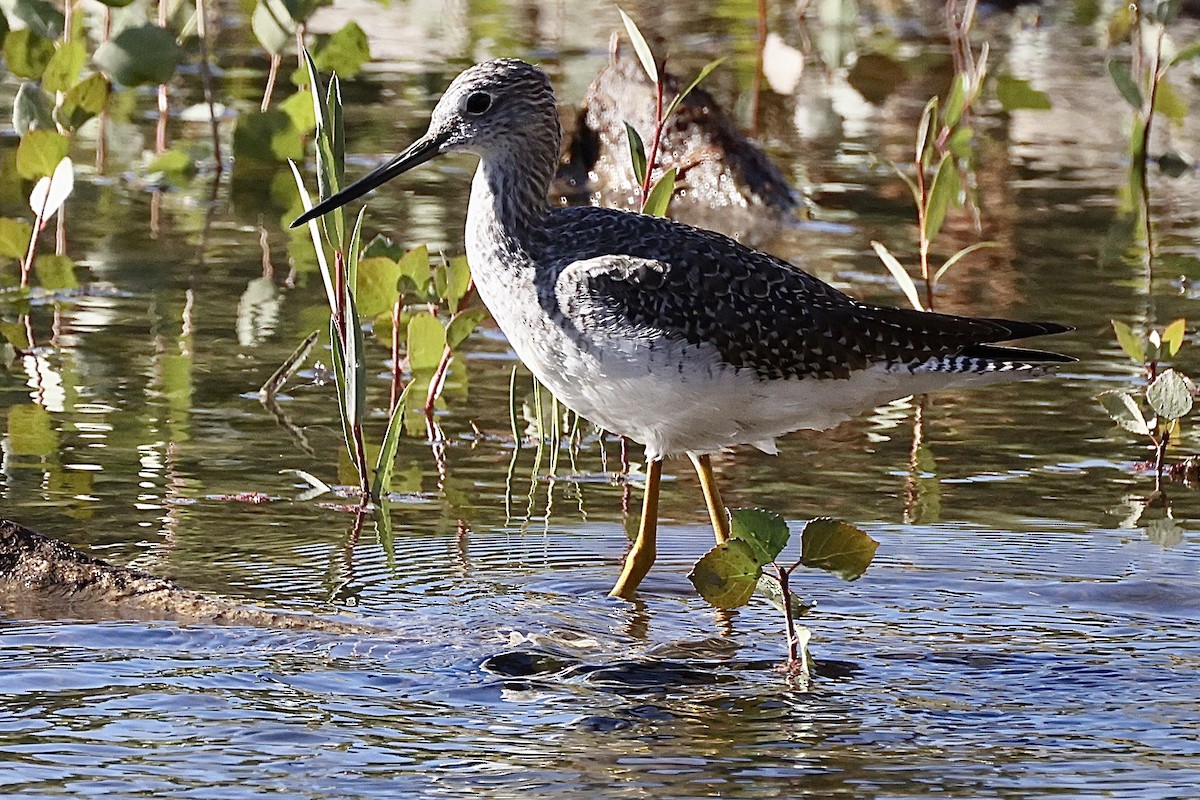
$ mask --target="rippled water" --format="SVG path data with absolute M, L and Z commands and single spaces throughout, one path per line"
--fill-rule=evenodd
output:
M 0 372 L 0 416 L 5 420 L 0 512 L 101 557 L 273 609 L 348 616 L 378 626 L 376 635 L 355 636 L 112 619 L 68 601 L 7 597 L 0 610 L 0 795 L 391 797 L 395 796 L 708 797 L 1192 797 L 1200 779 L 1198 546 L 1190 522 L 1200 511 L 1190 488 L 1170 487 L 1171 511 L 1140 508 L 1152 482 L 1132 468 L 1147 452 L 1109 424 L 1093 395 L 1139 380 L 1114 344 L 1108 319 L 1156 325 L 1194 313 L 1200 209 L 1195 173 L 1152 179 L 1162 267 L 1149 288 L 1119 191 L 1126 181 L 1125 110 L 1108 80 L 1094 30 L 1061 11 L 1034 27 L 1001 16 L 986 22 L 997 70 L 1025 77 L 1050 94 L 1055 110 L 980 119 L 985 235 L 1006 246 L 955 273 L 940 300 L 946 311 L 1063 320 L 1079 329 L 1054 344 L 1082 359 L 1051 380 L 934 396 L 924 403 L 924 443 L 934 462 L 910 473 L 916 401 L 895 404 L 824 435 L 789 436 L 777 458 L 742 450 L 717 460 L 730 506 L 767 506 L 796 521 L 829 514 L 856 522 L 882 543 L 873 567 L 853 585 L 822 574 L 803 575 L 817 675 L 802 687 L 775 671 L 784 654 L 781 619 L 766 603 L 719 614 L 697 598 L 684 575 L 711 539 L 698 489 L 685 463 L 667 465 L 659 561 L 634 605 L 606 598 L 626 545 L 625 485 L 605 478 L 618 459 L 616 444 L 586 440 L 573 469 L 564 453 L 553 481 L 528 447 L 514 454 L 507 413 L 512 354 L 491 326 L 474 335 L 447 391 L 445 473 L 420 438 L 402 442 L 390 539 L 325 497 L 306 501 L 294 469 L 348 482 L 333 391 L 305 375 L 273 413 L 253 393 L 304 336 L 324 323 L 323 293 L 310 272 L 285 287 L 291 241 L 262 181 L 227 180 L 210 206 L 205 179 L 157 196 L 137 185 L 130 154 L 101 176 L 85 175 L 68 207 L 69 252 L 88 269 L 79 294 L 36 302 L 31 322 L 44 348 Z M 839 73 L 810 68 L 795 95 L 763 94 L 763 140 L 821 207 L 817 220 L 782 232 L 766 246 L 864 298 L 902 303 L 867 245 L 874 238 L 910 254 L 912 213 L 902 186 L 875 157 L 906 159 L 922 103 L 937 84 L 910 29 L 889 22 L 815 40 L 835 68 L 839 50 L 891 48 L 915 76 L 881 106 L 868 106 Z M 322 25 L 370 12 L 377 63 L 347 90 L 352 169 L 360 171 L 412 138 L 440 89 L 463 64 L 488 55 L 523 55 L 549 64 L 564 103 L 576 103 L 601 63 L 615 11 L 596 3 L 584 14 L 516 2 L 459 10 L 413 2 L 388 10 L 339 2 Z M 428 166 L 372 198 L 367 226 L 459 253 L 469 160 Z M 753 64 L 753 7 L 735 3 L 696 20 L 685 4 L 666 4 L 657 21 L 683 71 L 727 51 L 736 57 L 713 77 L 712 91 L 744 119 Z M 218 57 L 231 66 L 223 87 L 252 106 L 262 72 L 243 30 L 226 29 Z M 1199 154 L 1194 114 L 1170 134 L 1173 147 Z M 375 346 L 374 406 L 385 398 L 386 349 Z M 948 251 L 974 239 L 965 221 L 951 219 Z M 796 47 L 812 33 L 781 19 L 777 32 Z M 204 130 L 177 123 L 173 138 L 202 144 Z M 237 82 L 237 64 L 250 65 L 254 89 Z M 272 498 L 257 506 L 237 499 L 251 492 Z M 273 270 L 263 270 L 262 231 Z

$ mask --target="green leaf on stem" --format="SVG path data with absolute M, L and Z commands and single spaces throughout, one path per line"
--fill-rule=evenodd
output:
M 1169 61 L 1168 68 L 1173 67 L 1178 64 L 1191 59 L 1200 58 L 1200 41 L 1196 41 L 1178 51 Z
M 1137 435 L 1146 436 L 1151 436 L 1151 428 L 1136 400 L 1130 392 L 1119 390 L 1113 390 L 1100 393 L 1097 398 L 1114 422 L 1126 430 Z
M 1182 345 L 1186 327 L 1186 320 L 1183 318 L 1179 318 L 1167 325 L 1164 329 L 1162 335 L 1162 342 L 1168 346 L 1168 352 L 1171 357 L 1175 356 Z
M 1030 81 L 1002 74 L 997 80 L 996 93 L 997 97 L 1005 111 L 1026 110 L 1049 110 L 1053 107 L 1047 94 L 1033 87 Z
M 636 181 L 639 186 L 644 183 L 647 166 L 647 157 L 643 141 L 634 127 L 628 121 L 624 122 L 633 170 Z
M 1140 365 L 1145 364 L 1147 359 L 1147 354 L 1143 338 L 1134 332 L 1129 324 L 1116 320 L 1110 320 L 1115 333 L 1118 343 L 1123 351 L 1135 362 Z
M 659 84 L 659 75 L 656 62 L 650 47 L 640 30 L 623 9 L 617 8 L 631 42 L 644 70 L 652 83 Z
M 1177 123 L 1182 123 L 1188 116 L 1188 104 L 1181 94 L 1177 91 L 1167 79 L 1164 77 L 1159 80 L 1157 88 L 1154 94 L 1154 111 Z
M 801 562 L 804 566 L 828 571 L 847 581 L 853 581 L 862 575 L 870 564 L 878 547 L 878 542 L 860 529 L 844 521 L 828 518 L 817 518 L 808 523 L 802 534 L 802 549 Z
M 943 112 L 944 126 L 952 130 L 959 122 L 966 107 L 968 79 L 966 75 L 956 74 L 952 82 L 951 88 L 946 100 Z
M 446 328 L 434 314 L 427 312 L 412 315 L 408 323 L 407 330 L 407 354 L 410 370 L 416 371 L 435 370 L 440 363 L 447 343 Z
M 1133 109 L 1140 112 L 1143 108 L 1144 102 L 1141 90 L 1131 75 L 1129 64 L 1113 59 L 1108 59 L 1107 66 L 1109 73 L 1119 93 Z
M 281 53 L 290 42 L 294 41 L 297 23 L 293 15 L 295 9 L 283 0 L 258 0 L 251 17 L 251 28 L 258 41 L 269 54 L 274 55 Z
M 778 514 L 761 509 L 738 509 L 731 513 L 730 538 L 745 541 L 750 544 L 760 565 L 764 565 L 774 561 L 787 544 L 790 534 L 785 520 Z
M 294 127 L 303 134 L 311 134 L 315 129 L 316 123 L 311 92 L 307 88 L 296 92 L 280 103 L 278 109 L 288 115 Z
M 922 169 L 928 169 L 932 159 L 933 148 L 934 122 L 937 117 L 938 98 L 935 96 L 928 101 L 923 111 L 918 130 L 915 149 L 915 162 L 920 164 Z
M 93 74 L 68 89 L 61 105 L 55 113 L 60 124 L 70 130 L 74 130 L 102 111 L 107 101 L 110 87 L 108 81 L 100 74 Z
M 1000 243 L 990 242 L 981 242 L 962 248 L 946 260 L 942 266 L 934 273 L 931 282 L 935 287 L 945 274 L 960 261 L 968 255 L 982 249 L 994 249 L 1000 247 Z
M 928 203 L 924 217 L 925 239 L 930 242 L 935 239 L 940 231 L 949 208 L 959 204 L 959 179 L 956 165 L 953 158 L 948 155 L 943 155 L 929 189 Z
M 1192 408 L 1193 402 L 1190 383 L 1184 376 L 1171 368 L 1160 373 L 1146 390 L 1146 400 L 1159 416 L 1165 420 L 1174 421 L 1186 416 Z
M 714 547 L 699 560 L 688 575 L 689 579 L 703 598 L 717 608 L 732 609 L 745 605 L 753 595 L 762 574 L 762 568 L 751 545 L 747 542 L 739 539 L 732 539 Z
M 453 315 L 458 309 L 458 305 L 466 294 L 471 284 L 471 275 L 466 256 L 459 256 L 445 260 L 443 266 L 435 273 L 435 280 L 436 290 L 440 299 L 444 301 Z
M 357 23 L 350 21 L 322 42 L 314 59 L 317 69 L 337 73 L 342 79 L 355 77 L 362 69 L 363 65 L 370 61 L 369 43 L 367 35 Z
M 31 130 L 22 137 L 17 150 L 17 169 L 20 176 L 27 180 L 34 180 L 51 175 L 61 160 L 67 156 L 69 149 L 69 139 L 53 130 Z
M 65 15 L 46 0 L 11 0 L 3 4 L 3 11 L 9 18 L 18 20 L 39 36 L 50 41 L 57 40 L 63 33 L 65 26 Z
M 400 277 L 409 279 L 414 291 L 424 296 L 429 290 L 432 282 L 432 271 L 428 249 L 427 245 L 420 245 L 405 253 L 398 263 Z
M 670 118 L 678 107 L 695 88 L 712 72 L 723 63 L 726 58 L 722 57 L 706 64 L 689 84 L 671 100 L 664 113 L 663 118 L 665 120 Z
M 157 26 L 147 23 L 140 26 L 125 28 L 113 38 L 101 44 L 94 53 L 93 61 L 109 79 L 116 83 L 128 86 L 160 84 L 170 81 L 184 54 L 173 33 Z
M 4 37 L 3 48 L 4 59 L 9 71 L 15 75 L 36 80 L 41 78 L 55 51 L 53 42 L 30 29 L 26 29 L 11 31 Z
M 781 612 L 785 612 L 783 591 L 778 578 L 771 574 L 764 572 L 761 576 L 756 587 L 756 593 Z M 798 617 L 808 613 L 812 608 L 807 605 L 792 591 L 789 595 L 792 616 Z
M 16 259 L 25 258 L 33 231 L 31 225 L 23 220 L 10 218 L 0 218 L 0 257 Z
M 52 113 L 53 102 L 35 81 L 25 81 L 20 86 L 14 99 L 12 124 L 17 134 L 21 136 L 34 129 L 53 130 L 54 124 Z
M 42 84 L 46 91 L 53 92 L 66 92 L 75 84 L 87 60 L 87 52 L 83 41 L 72 41 L 59 43 L 42 76 Z
M 489 314 L 486 308 L 480 306 L 476 306 L 458 311 L 446 327 L 446 344 L 452 349 L 458 348 L 483 321 L 488 318 Z
M 79 283 L 74 271 L 75 263 L 72 259 L 66 256 L 45 254 L 37 256 L 34 262 L 34 272 L 39 286 L 44 289 L 52 291 L 59 290 L 71 290 L 79 288 Z
M 664 173 L 653 186 L 642 209 L 642 213 L 652 216 L 665 217 L 674 194 L 676 175 L 676 168 L 671 168 Z
M 912 306 L 918 310 L 924 310 L 915 285 L 910 275 L 885 245 L 877 241 L 872 241 L 871 244 L 878 256 L 889 271 Z
M 401 270 L 398 263 L 386 257 L 362 258 L 358 264 L 356 279 L 356 295 L 360 313 L 365 318 L 372 318 L 392 309 L 400 293 L 398 286 Z

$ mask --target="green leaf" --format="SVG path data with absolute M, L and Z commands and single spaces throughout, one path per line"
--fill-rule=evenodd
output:
M 967 126 L 963 126 L 955 129 L 953 133 L 949 136 L 946 142 L 946 149 L 958 159 L 968 159 L 971 155 L 971 149 L 973 138 L 973 129 Z
M 407 325 L 407 355 L 411 371 L 435 370 L 441 361 L 447 343 L 445 327 L 434 314 L 426 312 L 413 315 Z
M 652 51 L 640 30 L 631 18 L 622 9 L 617 8 L 631 42 L 644 70 L 652 83 L 656 84 L 660 81 L 657 66 Z
M 1171 59 L 1167 68 L 1173 67 L 1182 62 L 1200 57 L 1200 40 L 1190 44 L 1177 52 Z
M 316 119 L 313 108 L 312 96 L 310 90 L 304 89 L 293 94 L 278 105 L 278 109 L 288 115 L 294 127 L 303 134 L 308 134 L 314 132 L 316 125 Z
M 471 275 L 466 256 L 459 256 L 446 261 L 443 268 L 438 272 L 438 294 L 447 304 L 451 313 L 455 313 L 460 303 L 470 286 L 471 280 Z
M 958 175 L 954 160 L 948 155 L 943 155 L 931 185 L 928 197 L 928 204 L 924 220 L 926 239 L 930 241 L 936 238 L 942 226 L 948 210 L 952 205 L 958 206 L 959 184 Z
M 451 349 L 455 349 L 466 340 L 482 321 L 488 318 L 489 314 L 486 308 L 478 306 L 466 309 L 455 314 L 446 327 L 446 343 Z
M 398 263 L 400 275 L 409 279 L 417 292 L 423 294 L 428 291 L 432 280 L 432 273 L 427 245 L 421 245 L 405 253 Z
M 811 521 L 806 527 L 802 535 L 802 549 L 801 562 L 804 566 L 828 571 L 847 581 L 855 580 L 863 574 L 872 561 L 879 543 L 859 528 L 842 521 L 829 518 L 819 518 Z
M 878 256 L 889 271 L 913 307 L 918 310 L 923 310 L 916 287 L 910 275 L 890 251 L 882 243 L 872 240 L 871 244 Z
M 703 598 L 717 608 L 732 609 L 745 605 L 752 597 L 763 571 L 750 544 L 740 539 L 732 539 L 714 547 L 699 560 L 688 575 L 689 579 Z
M 1136 334 L 1128 324 L 1115 320 L 1110 320 L 1120 347 L 1133 361 L 1140 365 L 1147 362 L 1145 344 L 1142 337 Z
M 22 137 L 17 152 L 17 170 L 21 177 L 27 180 L 34 180 L 51 175 L 61 160 L 68 155 L 69 147 L 69 140 L 57 132 L 48 130 L 31 130 Z
M 354 440 L 351 431 L 350 412 L 347 405 L 346 370 L 345 352 L 343 345 L 338 336 L 336 321 L 331 313 L 329 323 L 329 327 L 331 347 L 331 358 L 339 407 L 339 415 L 342 425 L 345 448 L 353 462 L 354 446 Z
M 66 93 L 62 104 L 56 112 L 57 120 L 67 129 L 74 130 L 103 110 L 108 97 L 109 85 L 106 79 L 100 74 L 93 74 L 70 88 Z
M 272 109 L 265 112 L 250 112 L 239 115 L 233 135 L 233 150 L 235 157 L 269 163 L 280 163 L 290 160 L 300 160 L 304 158 L 303 136 L 293 125 L 290 117 L 280 110 Z
M 671 168 L 664 173 L 653 186 L 642 209 L 643 213 L 651 216 L 666 217 L 674 193 L 676 174 L 676 168 Z
M 933 127 L 937 114 L 938 98 L 935 96 L 930 99 L 924 108 L 918 128 L 915 151 L 915 159 L 921 166 L 922 170 L 927 169 L 931 161 L 933 149 Z
M 1163 331 L 1162 336 L 1163 343 L 1168 345 L 1168 352 L 1171 357 L 1175 356 L 1182 345 L 1186 327 L 1186 320 L 1183 318 L 1179 318 L 1170 323 Z
M 986 249 L 999 248 L 1000 244 L 996 242 L 980 242 L 961 249 L 954 254 L 936 271 L 931 280 L 932 284 L 936 286 L 945 274 L 954 266 L 966 256 L 981 249 Z
M 726 58 L 722 57 L 706 64 L 689 84 L 671 100 L 663 115 L 664 120 L 668 119 L 673 115 L 677 108 L 696 87 L 712 72 L 723 63 Z
M 26 81 L 21 84 L 14 99 L 13 112 L 13 126 L 18 135 L 22 136 L 32 129 L 54 130 L 52 111 L 53 103 L 35 81 Z
M 949 129 L 953 129 L 961 119 L 966 106 L 967 85 L 968 79 L 966 75 L 956 74 L 952 82 L 951 88 L 946 100 L 943 112 L 944 125 Z
M 36 80 L 41 78 L 55 51 L 53 42 L 39 35 L 29 28 L 9 32 L 4 39 L 3 47 L 4 59 L 9 71 L 18 76 Z
M 405 250 L 384 234 L 378 234 L 366 245 L 361 254 L 363 258 L 374 257 L 385 257 L 399 262 L 404 256 Z
M 183 57 L 183 51 L 176 42 L 174 34 L 149 23 L 124 29 L 112 39 L 99 45 L 93 57 L 94 62 L 112 82 L 127 86 L 161 84 L 170 81 Z
M 255 36 L 266 51 L 272 55 L 280 54 L 290 42 L 294 41 L 297 23 L 292 14 L 293 9 L 282 0 L 258 0 L 251 17 L 251 28 Z
M 0 257 L 16 259 L 21 259 L 25 257 L 33 231 L 32 226 L 23 220 L 8 218 L 0 218 Z
M 1164 77 L 1159 82 L 1154 97 L 1154 111 L 1177 123 L 1182 123 L 1188 115 L 1188 106 L 1186 101 L 1180 93 L 1175 90 L 1168 80 Z
M 178 175 L 194 174 L 196 166 L 194 160 L 185 152 L 175 149 L 169 149 L 154 159 L 147 167 L 148 172 L 157 172 Z
M 1161 24 L 1167 24 L 1173 22 L 1179 15 L 1182 3 L 1182 0 L 1159 0 L 1154 7 L 1154 18 Z
M 83 41 L 60 42 L 45 70 L 42 77 L 43 88 L 51 92 L 66 92 L 75 84 L 87 60 L 87 52 Z
M 0 4 L 8 18 L 18 20 L 42 38 L 52 41 L 57 39 L 63 34 L 65 23 L 65 16 L 46 0 L 8 0 Z
M 320 231 L 316 220 L 310 220 L 308 227 L 323 284 L 325 289 L 327 302 L 332 313 L 338 306 L 333 276 L 322 246 Z M 299 172 L 294 162 L 289 160 L 288 164 L 292 172 L 304 210 L 310 210 L 313 205 Z
M 638 186 L 644 183 L 647 166 L 647 157 L 643 141 L 634 127 L 628 121 L 624 122 L 633 170 Z
M 1002 74 L 997 80 L 996 93 L 997 97 L 1005 111 L 1026 110 L 1049 110 L 1053 107 L 1047 94 L 1033 87 L 1029 81 Z
M 376 464 L 371 494 L 377 502 L 381 502 L 390 492 L 395 463 L 395 457 L 401 433 L 403 429 L 403 418 L 409 394 L 414 384 L 410 381 L 401 393 L 393 410 L 382 442 Z
M 1148 403 L 1161 418 L 1172 421 L 1182 418 L 1190 412 L 1193 404 L 1190 382 L 1183 376 L 1171 368 L 1160 373 L 1146 390 L 1146 398 Z
M 787 544 L 790 533 L 783 517 L 775 513 L 761 509 L 739 509 L 731 512 L 731 538 L 745 541 L 750 544 L 760 565 L 771 564 Z
M 388 258 L 377 257 L 359 259 L 356 280 L 356 292 L 359 310 L 364 318 L 374 317 L 392 308 L 399 296 L 398 280 L 401 274 L 398 263 Z
M 53 255 L 38 255 L 34 263 L 34 272 L 39 286 L 47 290 L 70 290 L 79 288 L 79 283 L 74 273 L 75 262 L 67 256 Z
M 366 34 L 358 24 L 351 21 L 328 37 L 320 47 L 314 59 L 318 70 L 336 73 L 342 79 L 352 78 L 360 72 L 364 64 L 370 61 L 369 42 Z
M 1096 397 L 1112 419 L 1125 430 L 1138 435 L 1147 436 L 1151 435 L 1151 431 L 1142 411 L 1135 398 L 1129 392 L 1117 390 L 1102 392 Z
M 1132 77 L 1129 66 L 1126 62 L 1109 59 L 1107 65 L 1109 73 L 1116 87 L 1121 95 L 1132 108 L 1138 111 L 1142 111 L 1144 103 L 1141 90 Z

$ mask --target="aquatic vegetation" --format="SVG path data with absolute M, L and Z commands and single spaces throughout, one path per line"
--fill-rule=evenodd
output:
M 867 570 L 878 547 L 878 542 L 861 530 L 843 521 L 819 517 L 808 522 L 801 535 L 800 556 L 787 567 L 777 561 L 791 538 L 787 522 L 780 515 L 761 509 L 739 509 L 730 513 L 730 538 L 712 548 L 694 566 L 688 577 L 702 597 L 717 608 L 732 609 L 743 606 L 757 593 L 782 611 L 785 617 L 789 656 L 787 667 L 792 671 L 808 672 L 807 648 L 808 632 L 796 626 L 794 618 L 809 611 L 792 593 L 790 577 L 801 566 L 827 571 L 847 581 L 856 580 Z M 774 575 L 763 571 L 768 566 L 774 567 Z
M 1148 439 L 1154 449 L 1153 466 L 1155 477 L 1155 491 L 1160 491 L 1167 450 L 1171 443 L 1180 439 L 1183 419 L 1192 410 L 1195 385 L 1191 378 L 1172 368 L 1160 369 L 1161 360 L 1175 357 L 1182 347 L 1187 320 L 1177 319 L 1161 330 L 1152 330 L 1144 338 L 1136 334 L 1128 324 L 1113 319 L 1112 323 L 1119 345 L 1132 361 L 1144 368 L 1147 376 L 1147 384 L 1141 391 L 1113 390 L 1101 393 L 1097 398 L 1115 423 L 1127 431 Z

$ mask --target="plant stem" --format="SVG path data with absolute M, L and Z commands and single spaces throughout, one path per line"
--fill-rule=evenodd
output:
M 792 608 L 790 587 L 789 586 L 790 570 L 786 569 L 777 563 L 773 562 L 776 570 L 781 593 L 782 603 L 785 619 L 788 648 L 788 663 L 790 667 L 802 658 L 799 650 L 799 640 L 795 633 L 794 616 Z
M 392 326 L 391 347 L 392 365 L 389 410 L 389 417 L 394 414 L 399 401 L 401 391 L 400 324 L 402 305 L 402 296 L 398 296 L 394 304 L 392 312 Z
M 201 59 L 200 68 L 204 98 L 209 110 L 210 127 L 214 150 L 214 168 L 218 181 L 223 171 L 223 164 L 220 145 L 218 121 L 216 117 L 213 97 L 212 76 L 209 61 L 205 0 L 196 0 L 197 35 L 199 43 Z
M 655 125 L 647 161 L 646 171 L 641 188 L 641 207 L 644 208 L 649 196 L 653 174 L 657 160 L 662 132 L 664 126 L 663 111 L 664 89 L 661 76 L 665 69 L 665 60 L 664 58 L 659 80 L 655 82 L 655 98 L 656 102 L 655 117 Z
M 263 98 L 260 105 L 260 112 L 266 112 L 269 107 L 282 59 L 282 53 L 277 53 L 272 55 L 269 68 L 268 76 Z
M 766 0 L 758 0 L 757 7 L 757 30 L 756 63 L 754 77 L 751 92 L 752 102 L 750 114 L 749 135 L 757 138 L 760 109 L 760 98 L 763 74 L 765 45 L 768 33 Z

